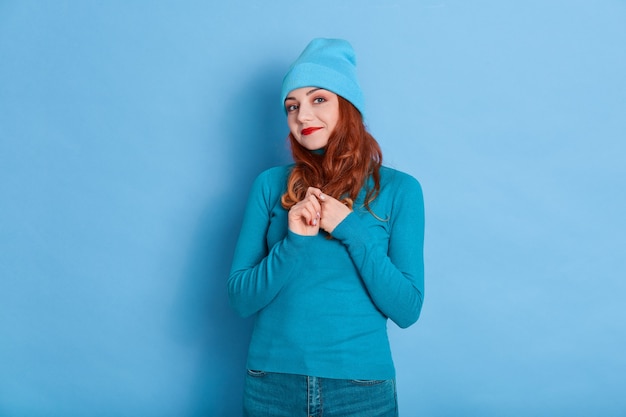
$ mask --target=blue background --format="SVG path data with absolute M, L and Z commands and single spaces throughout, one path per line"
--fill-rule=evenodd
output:
M 0 416 L 239 416 L 245 354 L 252 321 L 237 318 L 228 306 L 225 283 L 249 185 L 262 169 L 288 161 L 285 120 L 278 101 L 282 75 L 312 37 L 344 37 L 356 48 L 370 129 L 382 145 L 386 164 L 410 173 L 422 182 L 426 200 L 426 301 L 420 322 L 405 331 L 389 325 L 398 375 L 400 409 L 403 416 L 626 416 L 626 309 L 624 305 L 626 256 L 626 2 L 622 0 L 420 1 L 326 0 L 312 2 L 238 0 L 226 2 L 0 1 Z

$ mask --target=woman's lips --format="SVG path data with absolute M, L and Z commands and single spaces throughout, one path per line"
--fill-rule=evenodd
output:
M 308 135 L 309 135 L 318 130 L 322 128 L 320 127 L 310 127 L 308 128 L 302 129 L 301 134 L 305 136 Z

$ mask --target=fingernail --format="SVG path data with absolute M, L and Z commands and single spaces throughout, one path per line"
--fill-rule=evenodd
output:
M 320 193 L 319 198 L 323 200 L 324 198 L 325 200 L 325 197 L 323 193 Z
M 320 218 L 321 216 L 320 212 L 315 213 L 317 214 L 317 218 Z

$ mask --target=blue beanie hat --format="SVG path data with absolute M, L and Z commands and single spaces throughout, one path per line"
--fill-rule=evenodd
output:
M 354 51 L 349 42 L 341 39 L 328 39 L 318 38 L 311 41 L 291 67 L 283 79 L 281 97 L 281 104 L 284 109 L 284 102 L 288 94 L 293 90 L 304 87 L 316 87 L 328 90 L 342 97 L 350 102 L 364 115 L 364 97 L 356 76 L 356 59 Z

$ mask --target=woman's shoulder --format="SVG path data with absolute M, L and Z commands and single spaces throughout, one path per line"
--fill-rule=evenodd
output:
M 259 191 L 267 196 L 276 194 L 281 195 L 284 193 L 289 175 L 294 164 L 289 165 L 277 166 L 266 169 L 259 174 L 256 178 L 253 185 L 253 190 Z
M 253 182 L 249 192 L 250 201 L 264 202 L 267 207 L 272 207 L 280 202 L 280 200 L 286 189 L 287 182 L 291 169 L 291 165 L 286 165 L 284 166 L 277 166 L 266 169 L 257 175 L 257 176 Z
M 276 166 L 266 169 L 260 173 L 257 177 L 256 181 L 265 183 L 274 184 L 284 184 L 288 178 L 294 164 L 290 164 L 288 165 Z
M 424 200 L 422 188 L 418 180 L 413 176 L 405 172 L 389 167 L 383 166 L 380 170 L 380 191 L 378 196 L 374 201 L 384 207 L 388 207 L 391 212 L 397 212 L 397 210 L 403 210 L 404 207 L 423 208 Z
M 398 188 L 408 188 L 415 189 L 413 188 L 421 189 L 421 186 L 418 180 L 413 176 L 405 172 L 386 166 L 381 166 L 380 170 L 380 174 L 381 188 L 385 187 Z

